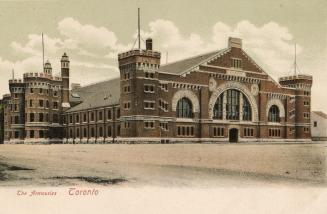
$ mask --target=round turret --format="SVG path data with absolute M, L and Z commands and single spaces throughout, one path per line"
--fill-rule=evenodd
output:
M 53 74 L 52 73 L 52 67 L 50 62 L 48 61 L 50 60 L 47 60 L 44 66 L 44 73 L 48 74 L 49 75 Z

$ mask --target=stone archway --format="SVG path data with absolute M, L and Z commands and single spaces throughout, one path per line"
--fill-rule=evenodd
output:
M 223 92 L 229 89 L 234 89 L 238 90 L 244 94 L 248 100 L 251 106 L 252 116 L 252 122 L 257 122 L 259 121 L 258 108 L 257 103 L 255 98 L 252 94 L 250 90 L 244 85 L 240 83 L 236 82 L 228 82 L 221 85 L 215 89 L 214 90 L 210 98 L 209 103 L 209 118 L 212 119 L 213 117 L 213 109 L 217 99 Z
M 184 90 L 180 90 L 175 93 L 172 99 L 172 111 L 176 111 L 178 101 L 184 97 L 188 98 L 192 103 L 192 109 L 193 113 L 199 112 L 200 107 L 199 106 L 199 102 L 198 98 L 195 93 L 189 90 L 183 89 Z

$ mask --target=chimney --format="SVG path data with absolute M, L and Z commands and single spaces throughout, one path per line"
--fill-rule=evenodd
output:
M 153 43 L 151 38 L 147 38 L 149 39 L 146 39 L 146 50 L 151 50 L 152 52 L 152 43 Z
M 228 48 L 238 48 L 242 49 L 242 40 L 239 38 L 237 38 L 229 37 L 228 42 Z

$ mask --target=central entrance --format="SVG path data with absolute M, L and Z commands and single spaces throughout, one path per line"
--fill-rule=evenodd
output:
M 234 128 L 233 128 L 229 130 L 229 142 L 233 143 L 237 143 L 238 141 L 238 129 Z

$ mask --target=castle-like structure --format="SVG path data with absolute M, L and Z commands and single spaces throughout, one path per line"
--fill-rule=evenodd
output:
M 211 142 L 274 141 L 303 141 L 310 140 L 310 114 L 312 75 L 298 75 L 283 77 L 277 82 L 272 78 L 243 50 L 241 38 L 229 38 L 227 48 L 163 65 L 160 64 L 161 53 L 152 50 L 152 39 L 146 39 L 146 49 L 135 49 L 118 55 L 120 78 L 113 79 L 82 87 L 74 87 L 69 92 L 69 59 L 65 53 L 61 59 L 61 77 L 53 77 L 50 63 L 46 62 L 43 73 L 26 73 L 23 80 L 9 80 L 10 95 L 3 96 L 4 114 L 4 143 L 140 143 Z

